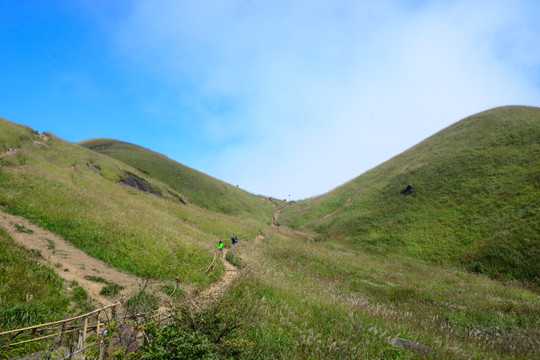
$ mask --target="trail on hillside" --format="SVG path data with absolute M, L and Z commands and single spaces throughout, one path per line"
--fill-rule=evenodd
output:
M 328 214 L 323 217 L 324 220 L 328 219 L 328 218 L 333 216 L 343 209 L 347 207 L 350 203 L 353 197 L 353 195 L 349 196 L 344 204 L 340 206 L 332 212 Z
M 120 271 L 99 260 L 92 257 L 57 235 L 33 224 L 23 217 L 16 216 L 0 211 L 0 226 L 19 244 L 28 249 L 33 249 L 39 251 L 42 257 L 42 261 L 48 265 L 58 273 L 60 277 L 68 281 L 74 280 L 86 290 L 91 298 L 95 299 L 102 305 L 107 305 L 117 302 L 100 294 L 105 284 L 85 279 L 86 276 L 100 277 L 124 287 L 117 296 L 127 296 L 138 291 L 143 279 Z
M 267 200 L 270 201 L 275 210 L 273 216 L 273 218 L 271 224 L 273 226 L 278 227 L 280 226 L 276 225 L 277 222 L 281 212 L 283 210 L 284 206 L 280 208 L 279 206 L 272 201 L 271 200 Z
M 68 281 L 75 281 L 87 291 L 90 297 L 94 299 L 101 305 L 109 305 L 117 302 L 117 298 L 125 298 L 138 292 L 145 279 L 120 271 L 97 259 L 90 256 L 83 251 L 77 248 L 59 236 L 35 225 L 23 217 L 13 215 L 0 211 L 0 225 L 16 242 L 26 248 L 37 250 L 42 256 L 41 261 L 56 271 L 60 277 Z M 237 275 L 239 271 L 235 266 L 224 259 L 228 250 L 224 248 L 224 256 L 223 261 L 226 271 L 221 279 L 202 291 L 190 301 L 202 306 L 208 301 L 217 299 Z M 105 284 L 86 279 L 88 276 L 99 277 L 124 287 L 114 299 L 103 296 L 100 293 Z
M 193 301 L 198 307 L 203 307 L 207 304 L 212 301 L 217 301 L 220 295 L 225 292 L 226 289 L 231 283 L 234 279 L 239 273 L 239 269 L 226 260 L 226 255 L 229 250 L 224 248 L 223 257 L 223 262 L 225 266 L 225 272 L 222 278 L 218 281 L 202 291 L 200 293 Z

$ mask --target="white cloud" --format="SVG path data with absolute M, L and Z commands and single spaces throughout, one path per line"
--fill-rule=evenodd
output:
M 537 74 L 540 58 L 537 43 L 539 32 L 531 14 L 539 12 L 533 1 L 442 1 L 407 7 L 396 1 L 384 1 L 369 5 L 354 1 L 227 1 L 210 2 L 138 1 L 127 18 L 119 24 L 115 38 L 119 55 L 141 68 L 142 76 L 151 76 L 189 103 L 192 120 L 200 123 L 197 129 L 221 150 L 200 155 L 200 161 L 189 165 L 233 184 L 238 184 L 250 191 L 280 197 L 304 198 L 326 192 L 413 145 L 460 118 L 491 107 L 510 104 L 540 105 L 538 80 L 526 77 L 532 71 Z M 181 162 L 183 155 L 167 154 Z

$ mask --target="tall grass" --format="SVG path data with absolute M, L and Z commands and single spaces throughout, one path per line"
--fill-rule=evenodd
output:
M 23 125 L 16 124 L 8 121 L 6 119 L 0 118 L 0 153 L 12 148 L 19 148 L 23 142 L 25 142 L 35 138 L 38 141 L 37 133 L 30 128 Z
M 248 264 L 251 271 L 245 272 L 229 295 L 239 301 L 257 305 L 259 319 L 243 330 L 242 336 L 257 344 L 258 351 L 252 358 L 363 358 L 400 359 L 415 358 L 460 359 L 470 358 L 525 359 L 538 357 L 540 333 L 540 298 L 537 293 L 513 284 L 505 284 L 451 266 L 435 265 L 398 254 L 391 257 L 363 252 L 337 244 L 317 243 L 298 236 L 282 236 L 277 232 L 258 247 L 250 246 L 235 249 Z M 390 345 L 390 340 L 397 336 L 424 344 L 431 349 L 427 355 Z M 388 276 L 399 272 L 404 278 Z

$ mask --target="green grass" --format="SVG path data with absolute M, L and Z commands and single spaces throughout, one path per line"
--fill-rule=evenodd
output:
M 62 292 L 62 281 L 53 270 L 39 263 L 37 255 L 15 244 L 15 243 L 1 227 L 0 230 L 0 332 L 60 319 L 67 313 L 69 302 Z
M 303 237 L 280 234 L 280 230 L 270 235 L 272 239 L 258 247 L 248 246 L 236 249 L 250 267 L 250 271 L 244 273 L 229 294 L 235 302 L 253 304 L 257 307 L 257 320 L 242 330 L 241 336 L 256 344 L 259 351 L 254 358 L 282 359 L 291 358 L 367 358 L 396 359 L 423 358 L 419 354 L 390 345 L 388 340 L 397 336 L 423 343 L 431 349 L 433 358 L 444 359 L 478 358 L 521 359 L 536 358 L 539 354 L 536 344 L 540 334 L 540 298 L 537 293 L 517 285 L 504 283 L 448 265 L 436 265 L 403 255 L 395 254 L 391 256 L 369 253 L 339 244 L 315 243 Z M 387 276 L 396 273 L 404 274 L 403 280 Z
M 109 281 L 104 278 L 99 276 L 87 275 L 86 274 L 85 279 L 96 282 L 105 284 L 107 286 L 105 286 L 101 289 L 100 294 L 103 295 L 111 297 L 116 296 L 120 291 L 124 289 L 124 287 L 120 285 L 113 282 Z
M 237 359 L 343 359 L 347 358 L 408 359 L 530 359 L 539 357 L 540 298 L 533 285 L 538 283 L 539 265 L 540 134 L 540 108 L 506 107 L 479 114 L 459 122 L 330 193 L 304 201 L 287 204 L 280 216 L 280 228 L 268 225 L 274 208 L 269 201 L 252 195 L 242 198 L 243 191 L 191 174 L 176 184 L 167 173 L 172 168 L 173 178 L 183 169 L 164 160 L 152 167 L 147 162 L 162 156 L 113 141 L 103 146 L 124 146 L 125 163 L 51 136 L 47 144 L 36 144 L 31 129 L 0 121 L 1 129 L 12 132 L 3 148 L 18 147 L 18 153 L 2 157 L 0 172 L 0 204 L 3 210 L 23 216 L 69 240 L 78 247 L 120 269 L 145 277 L 178 281 L 177 293 L 184 294 L 183 284 L 202 287 L 217 280 L 224 272 L 223 263 L 217 262 L 215 274 L 207 278 L 204 269 L 211 263 L 217 242 L 237 235 L 241 242 L 227 258 L 244 269 L 220 301 L 229 314 L 250 312 L 233 334 L 241 348 Z M 145 180 L 164 197 L 157 197 L 117 184 L 127 171 Z M 397 336 L 427 345 L 432 351 L 424 355 L 389 344 Z M 153 294 L 130 300 L 130 306 L 144 308 L 158 304 Z M 84 301 L 86 295 L 82 290 L 72 290 L 72 301 Z M 0 285 L 1 296 L 15 306 L 11 292 Z M 404 198 L 399 192 L 408 184 L 414 185 L 413 194 Z M 182 333 L 187 343 L 197 345 L 196 333 Z M 30 263 L 36 254 L 19 250 Z M 259 234 L 268 235 L 256 245 L 252 240 Z M 202 324 L 212 324 L 220 318 L 204 318 Z M 171 294 L 174 289 L 170 284 L 161 290 Z M 388 276 L 402 273 L 403 279 Z M 278 208 L 286 204 L 274 200 Z
M 95 282 L 107 284 L 108 282 L 107 280 L 102 277 L 99 276 L 87 275 L 84 277 L 87 281 L 88 280 Z
M 116 183 L 126 170 L 145 178 L 145 175 L 115 160 L 63 141 L 51 135 L 46 148 L 37 146 L 29 142 L 23 144 L 20 152 L 27 157 L 27 165 L 15 165 L 4 167 L 0 177 L 0 184 L 4 190 L 0 195 L 0 202 L 5 211 L 24 216 L 39 225 L 59 234 L 90 254 L 116 267 L 144 277 L 167 278 L 179 278 L 183 284 L 195 283 L 201 285 L 214 281 L 222 274 L 223 266 L 219 264 L 213 276 L 207 278 L 205 274 L 196 270 L 209 263 L 212 258 L 215 244 L 221 239 L 228 239 L 232 233 L 253 237 L 259 226 L 256 221 L 209 212 L 196 206 L 179 204 L 173 197 L 159 198 Z M 96 164 L 108 176 L 96 174 L 87 164 Z M 161 188 L 163 193 L 168 194 L 167 185 L 148 179 L 157 188 Z
M 257 196 L 183 165 L 163 155 L 133 144 L 109 139 L 91 139 L 78 143 L 82 146 L 112 157 L 132 166 L 147 175 L 169 185 L 173 190 L 172 194 L 178 198 L 181 203 L 189 202 L 209 210 L 231 215 L 242 215 L 252 217 L 262 221 L 268 221 L 272 216 L 274 210 L 271 204 L 265 197 Z
M 335 190 L 319 197 L 300 202 L 286 208 L 279 219 L 284 223 L 299 229 L 312 229 L 324 237 L 349 244 L 364 250 L 389 254 L 397 252 L 437 263 L 449 263 L 504 279 L 516 279 L 540 285 L 540 208 L 538 204 L 540 197 L 540 108 L 504 107 L 474 115 L 455 124 Z M 409 184 L 415 186 L 412 195 L 403 197 L 400 193 Z
M 120 291 L 124 289 L 124 287 L 119 285 L 115 283 L 111 283 L 110 282 L 100 290 L 100 295 L 111 297 L 117 296 Z
M 15 149 L 20 148 L 21 144 L 32 139 L 40 140 L 37 136 L 39 134 L 28 127 L 10 122 L 5 119 L 0 118 L 0 152 L 6 151 L 9 149 Z

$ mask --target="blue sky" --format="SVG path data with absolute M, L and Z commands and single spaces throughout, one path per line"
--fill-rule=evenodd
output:
M 0 13 L 0 116 L 73 142 L 96 137 L 108 137 L 138 144 L 164 154 L 179 162 L 254 193 L 283 198 L 302 199 L 327 192 L 383 162 L 466 116 L 494 107 L 514 104 L 540 107 L 540 3 L 535 0 L 490 1 L 304 0 L 151 0 L 127 1 L 75 0 L 1 0 Z

